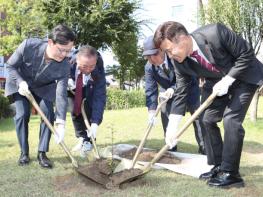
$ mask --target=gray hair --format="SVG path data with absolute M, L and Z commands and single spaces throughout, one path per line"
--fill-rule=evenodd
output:
M 98 56 L 98 53 L 96 49 L 96 48 L 93 47 L 89 45 L 84 45 L 80 47 L 77 54 L 77 57 L 82 56 L 95 56 L 97 60 Z

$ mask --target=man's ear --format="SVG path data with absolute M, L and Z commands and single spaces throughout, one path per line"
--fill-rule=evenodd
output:
M 53 40 L 52 39 L 48 39 L 48 44 L 49 46 L 53 46 L 55 44 Z

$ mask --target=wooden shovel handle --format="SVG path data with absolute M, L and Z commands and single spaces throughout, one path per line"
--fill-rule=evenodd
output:
M 84 120 L 85 126 L 86 124 L 87 129 L 90 134 L 91 137 L 90 137 L 92 141 L 95 151 L 95 152 L 96 155 L 99 159 L 100 157 L 96 143 L 96 142 L 91 132 L 91 127 L 88 120 L 85 110 L 84 105 L 84 103 L 86 99 L 83 99 L 81 106 L 81 112 Z
M 145 133 L 140 143 L 138 148 L 137 149 L 132 161 L 132 165 L 131 168 L 134 168 L 135 164 L 137 161 L 139 155 L 141 151 L 142 150 L 148 136 L 153 126 L 153 121 L 149 123 Z M 157 117 L 157 116 L 160 111 L 162 106 L 169 100 L 169 98 L 165 98 L 165 100 L 161 101 L 160 96 L 159 99 L 158 97 L 159 103 L 155 112 L 154 117 L 154 118 Z
M 52 124 L 49 121 L 41 109 L 31 93 L 29 91 L 29 93 L 25 95 L 32 104 L 45 123 L 54 135 L 56 135 L 56 131 Z M 72 163 L 72 165 L 76 168 L 78 168 L 78 164 L 77 162 L 72 155 L 68 148 L 64 142 L 64 141 L 60 142 L 59 144 L 65 152 L 70 159 Z
M 207 99 L 194 113 L 185 123 L 181 129 L 176 133 L 176 135 L 175 139 L 178 139 L 185 131 L 193 122 L 207 107 L 211 104 L 216 97 L 217 95 L 217 93 L 212 93 Z M 149 171 L 154 164 L 158 161 L 169 148 L 169 145 L 165 144 L 162 148 L 155 156 L 152 160 L 146 167 L 144 171 Z

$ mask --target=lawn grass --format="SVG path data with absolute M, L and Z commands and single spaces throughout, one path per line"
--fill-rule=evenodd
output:
M 246 184 L 246 188 L 224 190 L 209 187 L 203 182 L 191 177 L 174 173 L 169 171 L 152 171 L 136 184 L 127 185 L 121 190 L 108 191 L 103 189 L 98 192 L 92 189 L 88 192 L 84 192 L 76 189 L 69 189 L 69 183 L 66 187 L 57 189 L 55 181 L 58 177 L 74 173 L 70 164 L 61 148 L 55 144 L 52 138 L 48 155 L 54 163 L 55 167 L 51 170 L 41 169 L 36 159 L 38 140 L 40 118 L 37 116 L 31 116 L 29 130 L 30 156 L 32 161 L 29 166 L 23 167 L 18 167 L 17 162 L 20 152 L 12 119 L 0 120 L 0 196 L 133 196 L 190 196 L 263 196 L 263 100 L 260 99 L 259 120 L 256 124 L 252 123 L 246 118 L 244 124 L 246 133 L 241 162 L 240 172 L 244 179 Z M 105 111 L 104 120 L 98 131 L 97 141 L 99 148 L 116 143 L 138 144 L 145 131 L 147 118 L 147 112 L 146 108 L 136 108 L 127 110 Z M 197 146 L 194 135 L 193 127 L 192 126 L 183 134 L 178 146 L 178 151 L 182 152 L 197 153 Z M 163 135 L 160 118 L 157 124 L 150 135 L 146 145 L 148 147 L 158 149 L 164 144 Z M 65 142 L 71 149 L 77 141 L 74 135 L 72 123 L 68 113 L 67 122 L 67 130 Z M 87 160 L 82 159 L 76 155 L 77 160 L 81 163 L 86 163 Z M 188 114 L 185 119 L 190 116 Z

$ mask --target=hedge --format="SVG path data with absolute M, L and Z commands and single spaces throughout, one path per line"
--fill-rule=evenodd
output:
M 141 107 L 145 106 L 145 95 L 144 90 L 132 90 L 132 91 L 116 89 L 112 88 L 108 88 L 107 91 L 107 96 L 106 109 L 108 110 L 121 109 L 125 109 L 137 107 Z M 3 118 L 7 118 L 11 116 L 12 112 L 10 108 L 9 100 L 5 97 L 4 96 L 4 90 L 0 89 L 0 119 Z
M 131 91 L 111 88 L 107 89 L 107 97 L 106 108 L 107 110 L 118 109 L 126 109 L 130 108 L 139 107 L 145 106 L 145 95 L 144 90 L 132 90 L 132 91 Z
M 4 96 L 4 90 L 2 89 L 0 89 L 0 119 L 5 118 L 7 118 L 11 116 L 12 114 L 12 110 L 11 112 L 9 100 L 5 97 Z

